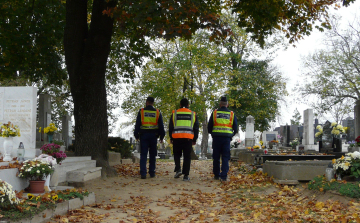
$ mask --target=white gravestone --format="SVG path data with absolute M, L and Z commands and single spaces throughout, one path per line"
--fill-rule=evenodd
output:
M 25 157 L 30 158 L 35 157 L 36 135 L 36 117 L 37 95 L 37 87 L 0 87 L 0 123 L 8 123 L 9 121 L 15 125 L 19 125 L 21 137 L 13 137 L 13 146 L 12 157 L 16 157 L 18 147 L 21 141 L 23 142 L 25 149 Z M 1 153 L 4 154 L 4 150 L 3 146 L 4 138 L 0 137 L 0 143 Z
M 313 109 L 306 109 L 308 110 L 304 110 L 304 124 L 303 141 L 302 141 L 305 150 L 318 150 L 318 146 L 314 145 L 314 118 Z
M 255 145 L 254 134 L 254 117 L 250 115 L 246 117 L 246 124 L 245 141 L 245 146 L 247 147 L 251 147 Z

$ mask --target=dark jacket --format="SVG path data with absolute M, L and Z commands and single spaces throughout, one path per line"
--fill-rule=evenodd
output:
M 214 133 L 212 132 L 214 123 L 213 118 L 213 113 L 215 112 L 212 112 L 212 113 L 209 120 L 208 125 L 208 133 L 212 135 L 212 137 L 228 137 L 232 138 L 233 136 L 238 133 L 238 128 L 237 119 L 235 115 L 234 113 L 233 127 L 232 125 L 233 131 L 233 135 L 231 136 L 230 136 L 227 134 L 215 132 Z M 219 109 L 216 110 L 218 111 L 225 111 L 229 112 L 231 111 L 224 106 Z
M 141 113 L 140 115 L 141 109 L 140 109 L 138 113 L 135 126 L 134 135 L 136 139 L 139 139 L 141 134 L 150 133 L 156 133 L 157 136 L 160 137 L 160 140 L 163 140 L 165 133 L 162 115 L 160 111 L 158 122 L 158 129 L 141 129 Z M 156 110 L 153 106 L 149 105 L 145 107 L 144 110 L 147 110 L 156 111 Z
M 194 137 L 192 141 L 195 142 L 196 142 L 197 138 L 198 138 L 199 130 L 199 123 L 197 115 L 195 115 L 195 122 L 193 127 Z M 171 140 L 173 140 L 172 135 L 173 131 L 174 131 L 173 114 L 172 114 L 170 118 L 169 125 L 169 136 Z

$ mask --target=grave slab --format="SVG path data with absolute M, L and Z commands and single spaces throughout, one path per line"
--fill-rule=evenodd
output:
M 83 202 L 84 204 L 84 206 L 89 205 L 96 203 L 96 199 L 95 194 L 94 192 L 90 192 L 88 196 L 84 196 Z
M 311 180 L 317 176 L 325 174 L 325 171 L 331 161 L 268 161 L 263 164 L 263 172 L 268 174 L 268 176 L 272 176 L 278 180 L 290 180 L 307 181 Z
M 132 163 L 132 159 L 121 159 L 121 163 L 124 164 L 131 164 Z

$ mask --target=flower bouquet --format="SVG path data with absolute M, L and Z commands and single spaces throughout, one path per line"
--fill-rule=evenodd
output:
M 5 209 L 9 209 L 12 207 L 13 207 L 20 202 L 16 195 L 15 191 L 12 190 L 12 186 L 6 182 L 2 180 L 0 180 L 0 202 L 1 200 L 0 206 L 1 210 Z
M 18 126 L 13 124 L 10 122 L 6 123 L 8 124 L 4 123 L 2 124 L 0 130 L 1 137 L 13 137 L 20 136 L 20 130 Z
M 345 130 L 343 126 L 336 123 L 337 122 L 332 122 L 331 125 L 333 128 L 331 132 L 331 134 L 334 136 L 332 137 L 339 138 L 342 133 L 345 133 Z
M 57 132 L 58 128 L 56 128 L 54 123 L 50 123 L 49 126 L 45 127 L 43 131 L 45 134 L 49 135 L 53 135 L 55 132 L 56 130 Z M 41 126 L 39 129 L 39 132 L 42 132 Z
M 26 178 L 33 181 L 42 181 L 43 179 L 54 171 L 52 167 L 49 163 L 36 158 L 32 160 L 27 160 L 23 162 L 23 166 L 21 167 L 19 172 L 18 177 L 22 178 Z
M 352 176 L 356 178 L 360 178 L 360 152 L 356 151 L 352 153 L 348 153 L 344 156 L 335 160 L 335 159 L 331 162 L 333 162 L 333 167 L 336 173 L 342 176 L 346 176 L 347 175 Z
M 319 131 L 315 133 L 315 137 L 320 141 L 321 141 L 321 138 L 323 134 L 323 130 L 322 126 L 319 125 L 315 128 Z
M 256 145 L 252 147 L 254 148 L 252 149 L 260 149 L 260 146 Z
M 299 141 L 298 138 L 295 138 L 294 140 L 290 142 L 290 145 L 293 147 L 297 147 L 295 146 L 299 145 Z
M 65 153 L 62 151 L 60 151 L 60 145 L 54 144 L 55 143 L 52 143 L 48 144 L 44 144 L 40 149 L 42 152 L 42 154 L 47 154 L 55 158 L 57 162 L 57 164 L 61 164 L 62 161 L 67 157 Z

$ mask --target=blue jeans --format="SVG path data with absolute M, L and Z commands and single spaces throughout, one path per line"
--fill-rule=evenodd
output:
M 147 160 L 147 155 L 149 151 L 149 172 L 150 176 L 155 176 L 156 163 L 157 147 L 157 135 L 154 133 L 145 133 L 140 135 L 140 145 L 141 149 L 140 158 L 140 172 L 141 176 L 146 176 L 147 172 L 147 166 L 146 168 Z
M 230 150 L 230 144 L 231 138 L 227 137 L 213 137 L 213 141 L 212 145 L 213 149 L 213 172 L 215 176 L 215 177 L 219 177 L 224 180 L 228 179 L 227 178 L 227 174 L 229 170 Z M 220 171 L 220 157 L 221 156 L 222 161 L 221 170 L 221 174 Z

